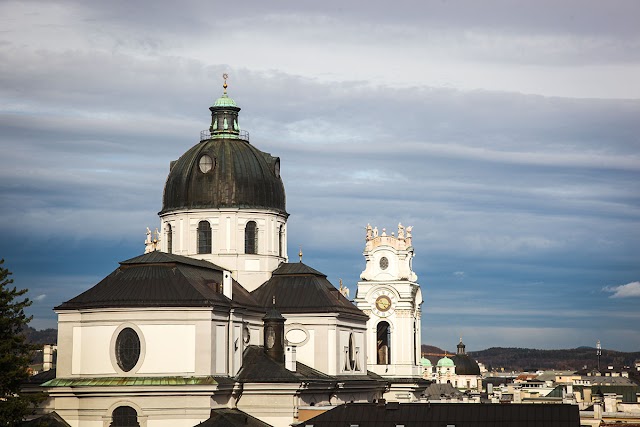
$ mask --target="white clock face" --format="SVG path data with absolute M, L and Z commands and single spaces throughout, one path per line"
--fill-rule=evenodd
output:
M 381 317 L 387 317 L 394 313 L 395 305 L 395 295 L 391 292 L 387 290 L 382 289 L 373 293 L 371 302 L 372 304 L 372 311 L 376 316 Z

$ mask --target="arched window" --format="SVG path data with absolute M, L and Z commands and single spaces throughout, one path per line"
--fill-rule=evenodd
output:
M 257 225 L 255 221 L 248 221 L 245 227 L 245 254 L 257 254 L 258 242 L 258 238 L 257 234 L 258 232 Z
M 172 228 L 170 224 L 167 224 L 166 231 L 167 251 L 168 253 L 172 253 Z
M 137 413 L 135 409 L 129 406 L 122 406 L 115 408 L 112 414 L 112 422 L 109 427 L 135 427 L 139 426 L 137 419 Z
M 211 253 L 212 249 L 212 238 L 211 227 L 208 221 L 200 221 L 198 225 L 197 239 L 198 249 L 198 254 L 207 254 Z
M 377 324 L 377 365 L 386 365 L 390 364 L 391 355 L 390 348 L 390 325 L 385 320 Z
M 284 225 L 281 225 L 279 228 L 279 257 L 284 257 L 285 248 L 284 247 Z

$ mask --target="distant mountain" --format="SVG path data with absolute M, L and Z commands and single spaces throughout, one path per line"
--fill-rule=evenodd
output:
M 24 331 L 28 342 L 34 344 L 42 346 L 46 344 L 57 344 L 57 329 L 52 328 L 41 330 L 37 330 L 31 327 L 27 326 Z
M 584 368 L 590 369 L 597 368 L 598 361 L 595 348 L 585 346 L 572 349 L 544 350 L 521 348 L 503 348 L 497 347 L 467 353 L 472 357 L 482 363 L 489 369 L 503 369 L 507 371 L 538 370 L 550 369 L 563 370 L 580 370 Z M 605 369 L 610 365 L 617 367 L 627 366 L 632 367 L 635 361 L 640 359 L 640 352 L 621 352 L 603 349 L 600 361 L 601 368 Z M 455 354 L 430 345 L 422 345 L 422 351 L 434 364 L 443 353 Z
M 471 356 L 484 364 L 490 369 L 521 370 L 542 370 L 546 369 L 567 370 L 580 370 L 584 368 L 590 369 L 597 368 L 598 362 L 595 349 L 588 347 L 582 347 L 573 349 L 545 350 L 518 348 L 490 348 L 482 351 L 470 352 Z M 640 352 L 631 352 L 627 353 L 603 349 L 600 361 L 601 368 L 605 370 L 607 366 L 612 365 L 617 368 L 625 366 L 633 367 L 634 361 L 640 359 Z

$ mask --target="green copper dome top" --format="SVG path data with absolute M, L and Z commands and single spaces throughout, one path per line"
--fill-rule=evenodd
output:
M 227 95 L 227 83 L 226 81 L 228 77 L 228 73 L 224 73 L 226 74 L 223 74 L 224 82 L 223 87 L 224 91 L 222 96 L 216 100 L 212 107 L 237 107 L 237 106 L 234 100 Z
M 429 359 L 425 358 L 421 358 L 421 365 L 424 367 L 431 367 L 432 365 L 431 361 Z
M 454 367 L 455 365 L 452 359 L 449 358 L 445 356 L 438 361 L 437 366 L 440 367 Z
M 173 211 L 188 209 L 268 209 L 286 215 L 284 186 L 280 174 L 280 159 L 258 149 L 248 142 L 248 133 L 241 131 L 238 122 L 238 113 L 240 109 L 226 93 L 227 83 L 225 73 L 224 93 L 209 110 L 211 111 L 211 125 L 208 132 L 201 133 L 201 141 L 186 152 L 176 161 L 171 164 L 164 190 L 161 215 Z
M 212 106 L 215 107 L 237 107 L 237 105 L 235 101 L 226 94 L 226 92 L 219 98 L 218 98 Z

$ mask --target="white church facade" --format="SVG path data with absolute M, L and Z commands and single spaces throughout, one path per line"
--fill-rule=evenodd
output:
M 364 256 L 366 263 L 353 303 L 320 272 L 298 260 L 288 263 L 286 198 L 280 171 L 280 159 L 257 149 L 240 128 L 236 103 L 227 94 L 225 81 L 224 94 L 211 106 L 211 125 L 198 143 L 171 164 L 164 190 L 158 237 L 147 240 L 147 253 L 120 263 L 117 269 L 93 287 L 55 308 L 58 318 L 58 354 L 56 375 L 43 376 L 41 386 L 49 395 L 40 413 L 55 412 L 70 426 L 167 426 L 224 425 L 225 417 L 244 416 L 248 424 L 286 426 L 346 402 L 416 401 L 429 382 L 422 379 L 420 360 L 420 308 L 423 297 L 411 264 L 414 255 L 410 228 L 399 225 L 397 237 L 367 227 Z

